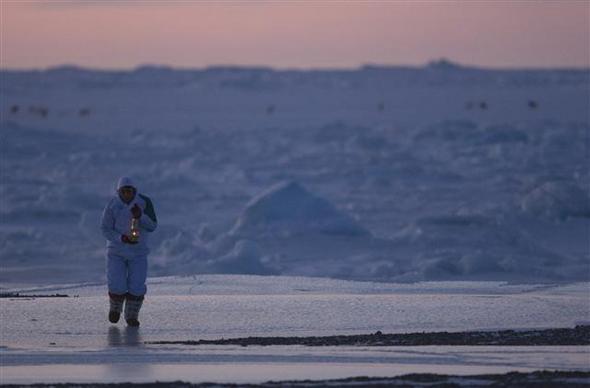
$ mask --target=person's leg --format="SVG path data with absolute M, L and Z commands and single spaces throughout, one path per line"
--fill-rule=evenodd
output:
M 111 254 L 107 254 L 107 277 L 109 301 L 110 306 L 109 313 L 109 320 L 112 324 L 118 322 L 121 313 L 123 309 L 123 305 L 125 301 L 125 296 L 127 292 L 127 265 L 125 259 L 119 256 Z
M 136 327 L 140 325 L 138 318 L 139 312 L 143 304 L 144 296 L 136 296 L 129 293 L 126 295 L 125 314 L 125 320 L 129 326 Z
M 147 275 L 147 256 L 140 256 L 129 260 L 129 267 L 127 280 L 128 292 L 126 297 L 125 314 L 125 318 L 129 326 L 139 326 L 138 316 L 142 305 L 147 288 L 145 283 Z

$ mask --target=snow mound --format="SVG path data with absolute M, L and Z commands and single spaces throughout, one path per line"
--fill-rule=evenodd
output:
M 590 196 L 584 190 L 574 183 L 562 181 L 548 181 L 533 189 L 524 196 L 521 202 L 521 206 L 524 211 L 533 215 L 537 216 L 563 220 L 572 217 L 590 217 Z
M 330 202 L 311 193 L 295 181 L 288 181 L 277 184 L 266 191 L 253 198 L 248 204 L 231 231 L 229 235 L 259 237 L 263 236 L 272 237 L 291 237 L 300 235 L 317 234 L 344 236 L 370 236 L 369 232 L 357 223 L 353 218 L 338 210 Z

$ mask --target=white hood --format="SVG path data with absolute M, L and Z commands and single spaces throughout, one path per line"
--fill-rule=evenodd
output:
M 124 176 L 119 179 L 116 187 L 117 192 L 121 187 L 130 186 L 136 189 L 137 192 L 137 187 L 134 183 L 132 179 L 126 176 Z

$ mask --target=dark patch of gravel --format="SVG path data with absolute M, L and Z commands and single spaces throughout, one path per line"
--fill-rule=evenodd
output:
M 23 294 L 17 293 L 7 292 L 5 293 L 0 293 L 0 298 L 62 298 L 69 297 L 69 295 L 65 294 Z
M 373 334 L 353 335 L 299 337 L 255 337 L 208 340 L 160 341 L 149 341 L 144 343 L 152 344 L 211 345 L 269 346 L 274 345 L 336 346 L 418 346 L 433 345 L 450 346 L 454 345 L 473 346 L 483 345 L 494 346 L 554 346 L 577 345 L 590 345 L 590 325 L 579 325 L 573 328 L 565 328 L 519 331 L 512 330 L 490 331 L 456 332 L 430 332 L 399 334 L 384 334 L 379 331 Z
M 170 382 L 139 383 L 79 384 L 68 383 L 58 384 L 8 385 L 2 385 L 7 388 L 18 387 L 42 387 L 71 388 L 75 387 L 92 388 L 135 388 L 139 387 L 156 388 L 164 387 L 189 388 L 231 387 L 238 388 L 274 388 L 278 387 L 293 388 L 304 388 L 345 387 L 349 386 L 362 387 L 472 387 L 470 386 L 535 388 L 556 387 L 590 387 L 590 371 L 537 371 L 536 372 L 524 373 L 512 372 L 504 374 L 493 374 L 466 376 L 461 376 L 430 374 L 411 374 L 402 376 L 382 378 L 376 377 L 355 377 L 343 379 L 329 380 L 272 381 L 260 384 L 232 384 L 204 383 L 194 384 L 180 381 Z

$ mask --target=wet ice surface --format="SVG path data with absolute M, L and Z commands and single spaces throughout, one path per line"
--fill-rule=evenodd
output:
M 62 363 L 52 364 L 38 362 L 2 367 L 2 383 L 59 382 L 108 382 L 131 381 L 138 382 L 179 380 L 198 382 L 210 381 L 223 382 L 262 382 L 271 380 L 344 378 L 354 376 L 393 376 L 412 373 L 433 373 L 463 375 L 515 371 L 527 372 L 540 369 L 571 370 L 587 370 L 589 349 L 585 347 L 453 347 L 385 348 L 377 350 L 373 348 L 328 348 L 314 349 L 297 347 L 249 348 L 230 347 L 222 350 L 204 348 L 196 350 L 171 349 L 154 351 L 132 348 L 100 351 L 91 355 L 73 354 L 61 359 Z M 52 357 L 48 354 L 39 357 Z
M 455 374 L 500 373 L 513 370 L 526 371 L 541 369 L 589 370 L 590 347 L 585 346 L 543 347 L 459 347 L 437 346 L 411 347 L 334 347 L 274 346 L 268 347 L 147 345 L 146 341 L 207 339 L 252 336 L 328 335 L 381 332 L 453 331 L 487 329 L 568 327 L 590 321 L 588 302 L 589 284 L 553 285 L 512 285 L 496 282 L 435 282 L 411 284 L 390 284 L 305 278 L 209 275 L 190 277 L 151 278 L 139 330 L 125 328 L 125 324 L 110 325 L 106 318 L 108 306 L 104 285 L 25 287 L 13 290 L 35 293 L 63 293 L 80 296 L 68 298 L 1 299 L 2 328 L 1 337 L 2 382 L 117 381 L 148 381 L 161 380 L 257 382 L 275 379 L 327 379 L 362 375 L 389 376 L 417 372 L 430 372 Z

